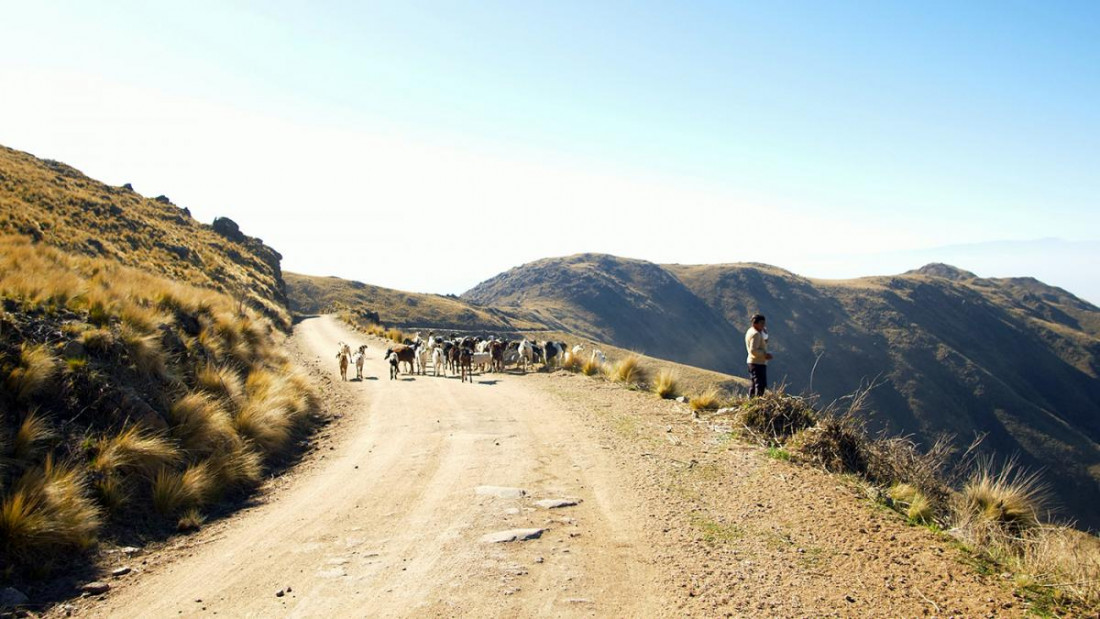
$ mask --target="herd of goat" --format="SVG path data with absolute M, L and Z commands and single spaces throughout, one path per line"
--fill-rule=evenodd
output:
M 384 359 L 389 363 L 390 379 L 396 379 L 405 363 L 406 373 L 425 375 L 430 367 L 434 376 L 460 376 L 462 381 L 471 381 L 474 372 L 502 372 L 510 366 L 527 371 L 537 363 L 547 367 L 568 365 L 580 360 L 586 349 L 581 343 L 570 348 L 563 342 L 557 341 L 503 340 L 498 338 L 462 337 L 453 335 L 449 338 L 441 338 L 430 331 L 426 340 L 418 332 L 414 339 L 405 339 L 404 343 L 386 349 Z M 367 346 L 362 344 L 354 352 L 348 344 L 340 342 L 337 355 L 342 379 L 346 381 L 349 367 L 355 365 L 357 379 L 362 379 Z M 608 361 L 603 352 L 597 349 L 591 352 L 589 359 L 604 364 Z

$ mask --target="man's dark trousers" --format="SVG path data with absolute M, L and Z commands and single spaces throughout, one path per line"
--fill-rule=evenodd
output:
M 754 397 L 763 395 L 767 388 L 767 365 L 763 364 L 748 364 L 751 381 L 749 396 Z

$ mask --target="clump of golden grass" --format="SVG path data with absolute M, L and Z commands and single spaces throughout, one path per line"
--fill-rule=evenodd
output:
M 85 548 L 91 544 L 100 525 L 100 512 L 93 502 L 86 496 L 84 478 L 76 467 L 56 464 L 48 456 L 43 466 L 30 469 L 16 482 L 12 490 L 0 503 L 0 548 L 25 559 L 37 553 L 62 548 Z
M 262 456 L 248 446 L 242 441 L 237 441 L 232 447 L 215 453 L 206 460 L 210 467 L 211 472 L 215 475 L 217 486 L 223 488 L 246 488 L 256 485 L 262 478 Z
M 397 343 L 403 343 L 406 338 L 406 334 L 396 328 L 391 328 L 385 331 L 385 337 Z
M 599 360 L 593 357 L 585 361 L 581 365 L 581 372 L 587 376 L 594 376 L 602 374 L 604 371 L 604 366 Z
M 167 515 L 177 513 L 181 508 L 194 507 L 204 504 L 217 490 L 217 479 L 209 464 L 201 462 L 189 466 L 181 472 L 168 469 L 161 469 L 154 478 L 152 492 L 154 507 L 159 513 Z
M 672 399 L 678 397 L 680 394 L 678 375 L 673 371 L 669 369 L 664 369 L 659 372 L 653 386 L 653 392 L 663 399 Z
M 231 444 L 236 435 L 230 415 L 220 402 L 201 392 L 194 392 L 183 396 L 170 407 L 169 415 L 172 422 L 170 432 L 188 452 L 207 453 Z
M 1047 487 L 1036 472 L 1029 473 L 1020 468 L 1015 460 L 1008 460 L 997 470 L 992 458 L 978 462 L 977 468 L 962 488 L 956 510 L 961 527 L 988 523 L 1011 533 L 1016 533 L 1037 526 L 1039 522 L 1039 515 L 1048 493 Z
M 181 459 L 182 455 L 176 446 L 161 436 L 144 433 L 138 426 L 130 426 L 116 435 L 99 439 L 97 443 L 97 452 L 90 465 L 93 470 L 106 475 L 118 470 L 134 471 L 150 476 L 154 475 L 158 470 L 176 463 Z
M 809 402 L 802 398 L 791 396 L 777 390 L 767 392 L 760 396 L 747 399 L 742 402 L 735 415 L 734 420 L 749 438 L 765 447 L 774 447 L 781 446 L 797 432 L 813 425 L 817 420 L 817 414 Z
M 711 388 L 705 392 L 697 395 L 690 398 L 689 403 L 690 408 L 694 411 L 709 411 L 716 410 L 720 407 L 721 401 L 721 394 L 717 388 Z
M 182 532 L 191 532 L 199 530 L 206 520 L 205 516 L 201 514 L 197 508 L 191 508 L 184 513 L 179 519 L 177 523 L 177 531 Z
M 207 362 L 196 374 L 197 387 L 236 406 L 240 406 L 243 400 L 244 386 L 237 371 L 226 365 L 218 366 Z
M 269 454 L 278 452 L 288 443 L 291 436 L 291 419 L 289 411 L 278 405 L 259 400 L 249 402 L 234 417 L 234 426 L 240 435 L 254 444 L 264 452 Z
M 16 432 L 12 444 L 12 455 L 14 459 L 26 462 L 34 459 L 43 443 L 53 437 L 54 433 L 47 419 L 36 411 L 31 411 L 24 418 Z
M 128 493 L 118 474 L 111 473 L 102 476 L 94 482 L 93 487 L 95 494 L 102 505 L 112 512 L 117 511 L 128 499 Z
M 934 515 L 931 502 L 919 489 L 912 485 L 904 483 L 899 483 L 891 487 L 887 494 L 894 504 L 910 521 L 925 524 L 932 523 Z
M 19 366 L 12 370 L 7 380 L 8 387 L 20 401 L 26 401 L 49 387 L 53 382 L 61 368 L 61 362 L 49 349 L 45 344 L 33 345 L 25 342 L 21 345 Z
M 103 353 L 111 349 L 115 343 L 115 338 L 111 330 L 103 328 L 95 328 L 83 332 L 80 337 L 80 341 L 87 350 Z
M 162 378 L 165 374 L 167 357 L 157 333 L 143 333 L 124 323 L 120 330 L 120 338 L 125 345 L 136 370 L 143 375 L 151 377 Z
M 646 369 L 641 363 L 641 358 L 637 355 L 630 355 L 618 361 L 613 365 L 608 374 L 611 380 L 629 385 L 642 385 L 648 382 L 649 376 Z

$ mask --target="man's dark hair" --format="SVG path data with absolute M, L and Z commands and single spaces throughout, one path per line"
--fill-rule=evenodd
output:
M 766 320 L 765 316 L 761 314 L 756 314 L 752 316 L 752 324 L 756 324 L 762 321 Z

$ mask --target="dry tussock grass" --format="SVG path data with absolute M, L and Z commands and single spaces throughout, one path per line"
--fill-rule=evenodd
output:
M 194 392 L 186 395 L 174 403 L 168 412 L 172 422 L 170 432 L 179 442 L 181 446 L 189 452 L 204 454 L 230 446 L 237 437 L 230 414 L 221 402 L 201 392 Z
M 196 386 L 214 396 L 222 399 L 238 408 L 243 403 L 244 385 L 239 373 L 231 366 L 225 365 L 218 366 L 207 362 L 196 374 Z
M 117 471 L 133 471 L 151 477 L 164 467 L 173 465 L 182 459 L 182 454 L 177 446 L 163 437 L 146 433 L 137 426 L 130 426 L 114 436 L 100 438 L 97 444 L 97 452 L 90 465 L 92 469 L 103 475 L 108 475 Z
M 1040 524 L 1040 514 L 1047 499 L 1047 487 L 1037 472 L 1026 472 L 1012 458 L 998 468 L 992 459 L 983 459 L 960 491 L 956 508 L 959 528 L 964 531 L 971 529 L 979 535 L 990 525 L 1011 534 L 1017 534 Z
M 679 379 L 678 375 L 673 371 L 668 369 L 664 369 L 659 372 L 653 386 L 653 392 L 663 399 L 672 399 L 680 396 Z
M 48 456 L 42 466 L 33 468 L 24 473 L 0 504 L 0 550 L 15 559 L 30 560 L 44 553 L 72 547 L 85 548 L 93 542 L 101 521 L 100 510 L 86 495 L 83 475 L 77 466 L 57 464 Z
M 27 401 L 37 394 L 47 389 L 51 385 L 61 369 L 62 363 L 50 350 L 46 344 L 32 345 L 24 342 L 21 346 L 19 366 L 12 370 L 7 379 L 7 385 L 19 401 Z
M 692 410 L 696 412 L 717 410 L 721 405 L 722 399 L 721 392 L 716 388 L 712 388 L 689 399 L 689 405 Z
M 608 377 L 613 381 L 629 385 L 643 385 L 649 382 L 649 375 L 647 370 L 642 364 L 641 358 L 637 355 L 630 355 L 618 361 L 612 366 L 608 373 Z
M 604 373 L 604 365 L 597 359 L 591 358 L 581 363 L 581 373 L 587 376 L 596 376 Z
M 44 443 L 55 436 L 47 418 L 36 411 L 31 411 L 24 418 L 17 430 L 12 441 L 12 456 L 15 460 L 26 462 L 33 460 L 39 455 Z

